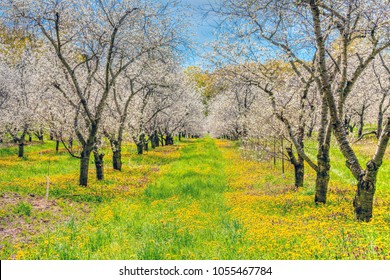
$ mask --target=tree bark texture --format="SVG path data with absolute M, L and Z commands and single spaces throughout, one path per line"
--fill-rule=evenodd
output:
M 292 148 L 286 148 L 287 153 L 289 157 L 291 164 L 293 164 L 294 168 L 295 176 L 295 180 L 294 184 L 298 189 L 298 187 L 302 187 L 304 182 L 304 162 L 303 158 L 298 155 L 298 160 L 295 156 L 292 150 Z
M 87 186 L 88 182 L 88 173 L 89 167 L 90 151 L 84 148 L 84 149 L 81 154 L 80 165 L 80 171 L 79 184 L 82 186 Z
M 22 158 L 24 155 L 24 148 L 25 144 L 24 141 L 22 141 L 18 143 L 18 157 Z
M 96 150 L 94 150 L 94 156 L 96 171 L 96 176 L 97 180 L 103 180 L 104 178 L 104 164 L 103 160 L 104 156 L 104 153 L 100 153 Z
M 114 151 L 113 152 L 113 169 L 116 170 L 121 171 L 122 167 L 121 154 L 121 150 L 120 148 Z
M 329 175 L 330 167 L 329 146 L 327 145 L 322 145 L 319 150 L 317 157 L 317 163 L 318 169 L 316 173 L 316 178 L 315 199 L 315 203 L 321 203 L 325 204 L 327 200 L 327 194 L 329 181 L 330 177 Z

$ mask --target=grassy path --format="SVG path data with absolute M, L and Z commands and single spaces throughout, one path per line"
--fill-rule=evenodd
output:
M 235 259 L 240 257 L 241 251 L 240 246 L 244 232 L 243 227 L 229 216 L 229 210 L 225 203 L 224 192 L 228 191 L 225 169 L 226 162 L 212 139 L 203 139 L 191 143 L 182 148 L 180 158 L 170 164 L 164 174 L 145 189 L 144 193 L 133 198 L 120 198 L 109 201 L 96 210 L 91 218 L 86 222 L 75 222 L 71 219 L 64 228 L 51 232 L 37 240 L 38 246 L 27 253 L 28 258 L 69 259 Z

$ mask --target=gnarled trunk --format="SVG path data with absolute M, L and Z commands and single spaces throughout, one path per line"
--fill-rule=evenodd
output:
M 379 168 L 372 160 L 367 163 L 367 168 L 364 172 L 364 176 L 363 174 L 358 181 L 357 189 L 355 197 L 353 203 L 355 214 L 357 220 L 362 221 L 368 222 L 372 219 L 373 205 L 373 201 L 376 188 L 376 182 L 377 172 Z
M 355 213 L 357 220 L 362 221 L 369 222 L 372 217 L 373 205 L 373 201 L 375 190 L 375 182 L 373 181 L 362 179 L 358 181 L 357 190 L 354 200 L 353 204 Z
M 80 171 L 79 184 L 82 186 L 87 186 L 88 182 L 88 175 L 89 165 L 90 153 L 91 155 L 90 149 L 89 149 L 85 147 L 81 153 L 80 166 Z
M 103 160 L 104 156 L 104 153 L 100 153 L 96 150 L 94 150 L 94 156 L 96 171 L 96 176 L 97 180 L 103 180 L 104 178 L 104 164 Z
M 111 149 L 113 153 L 112 157 L 113 169 L 116 170 L 121 171 L 122 166 L 121 155 L 121 146 L 122 140 L 121 136 L 118 140 L 115 140 L 112 136 L 112 138 L 109 137 Z

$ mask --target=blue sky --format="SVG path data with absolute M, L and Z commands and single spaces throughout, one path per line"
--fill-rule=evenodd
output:
M 205 46 L 206 44 L 214 40 L 213 32 L 216 19 L 210 16 L 206 18 L 204 16 L 204 12 L 202 9 L 206 8 L 209 3 L 214 3 L 219 0 L 182 0 L 183 5 L 187 5 L 186 4 L 191 6 L 193 16 L 189 19 L 191 26 L 190 32 L 194 34 L 193 42 L 194 41 L 196 45 L 195 49 L 196 53 L 189 53 L 186 61 L 185 66 L 192 65 L 196 65 L 201 66 L 202 62 L 201 55 L 211 50 Z

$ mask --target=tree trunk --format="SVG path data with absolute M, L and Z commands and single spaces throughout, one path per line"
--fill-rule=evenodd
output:
M 56 140 L 56 153 L 60 152 L 59 151 L 59 145 L 60 141 L 58 140 Z
M 317 158 L 318 171 L 316 173 L 316 179 L 315 198 L 315 202 L 316 204 L 321 203 L 325 204 L 327 199 L 327 195 L 328 187 L 330 176 L 329 177 L 330 163 L 329 150 L 329 146 L 325 145 L 323 145 L 319 150 Z
M 142 142 L 138 142 L 136 143 L 137 149 L 137 153 L 138 155 L 142 155 L 143 153 L 143 146 L 144 146 Z
M 103 161 L 104 153 L 100 153 L 96 150 L 94 150 L 94 156 L 96 171 L 96 176 L 97 180 L 103 180 L 104 178 L 104 163 Z
M 157 131 L 154 131 L 150 137 L 149 136 L 151 143 L 151 145 L 152 149 L 153 149 L 159 146 L 159 139 Z
M 173 142 L 173 138 L 171 134 L 167 134 L 165 140 L 165 144 L 167 145 L 171 145 L 175 144 Z
M 303 163 L 294 164 L 295 176 L 295 185 L 298 189 L 298 187 L 303 187 L 304 179 L 304 163 L 302 162 Z
M 121 157 L 121 148 L 119 147 L 120 148 L 116 147 L 118 148 L 114 151 L 113 152 L 113 169 L 116 170 L 121 171 L 122 166 Z
M 27 126 L 25 126 L 23 131 L 20 137 L 14 136 L 13 136 L 15 143 L 18 143 L 18 157 L 22 158 L 24 155 L 25 138 L 27 133 Z
M 88 172 L 89 168 L 90 150 L 86 148 L 85 147 L 81 154 L 80 167 L 80 171 L 79 184 L 86 187 L 88 182 Z
M 298 189 L 298 187 L 302 187 L 304 182 L 304 159 L 298 155 L 298 160 L 295 156 L 293 152 L 291 147 L 287 148 L 286 149 L 287 153 L 289 157 L 291 164 L 293 164 L 294 168 L 295 176 L 295 180 L 294 184 Z
M 357 220 L 362 221 L 368 222 L 372 219 L 373 205 L 373 200 L 375 192 L 376 186 L 376 178 L 379 167 L 375 165 L 373 161 L 369 161 L 367 164 L 367 168 L 364 172 L 364 174 L 358 181 L 357 189 L 353 204 Z
M 356 197 L 355 195 L 353 206 L 354 204 L 355 215 L 357 219 L 357 220 L 362 221 L 368 222 L 371 220 L 372 216 L 373 205 L 373 201 L 375 190 L 375 184 L 374 182 L 366 181 L 362 179 L 358 183 Z
M 327 200 L 327 194 L 329 181 L 330 177 L 329 173 L 330 169 L 330 149 L 331 141 L 332 127 L 329 121 L 328 116 L 328 107 L 325 99 L 323 98 L 322 102 L 321 117 L 320 127 L 318 133 L 317 160 L 316 178 L 315 195 L 314 200 L 316 204 L 321 203 L 325 204 Z M 344 130 L 348 131 L 349 121 L 345 122 Z M 347 120 L 347 117 L 344 119 Z
M 24 148 L 25 144 L 24 141 L 20 141 L 22 142 L 19 142 L 18 147 L 18 157 L 22 158 L 24 155 Z
M 29 135 L 29 140 L 27 141 L 32 142 L 32 137 L 33 136 Z

